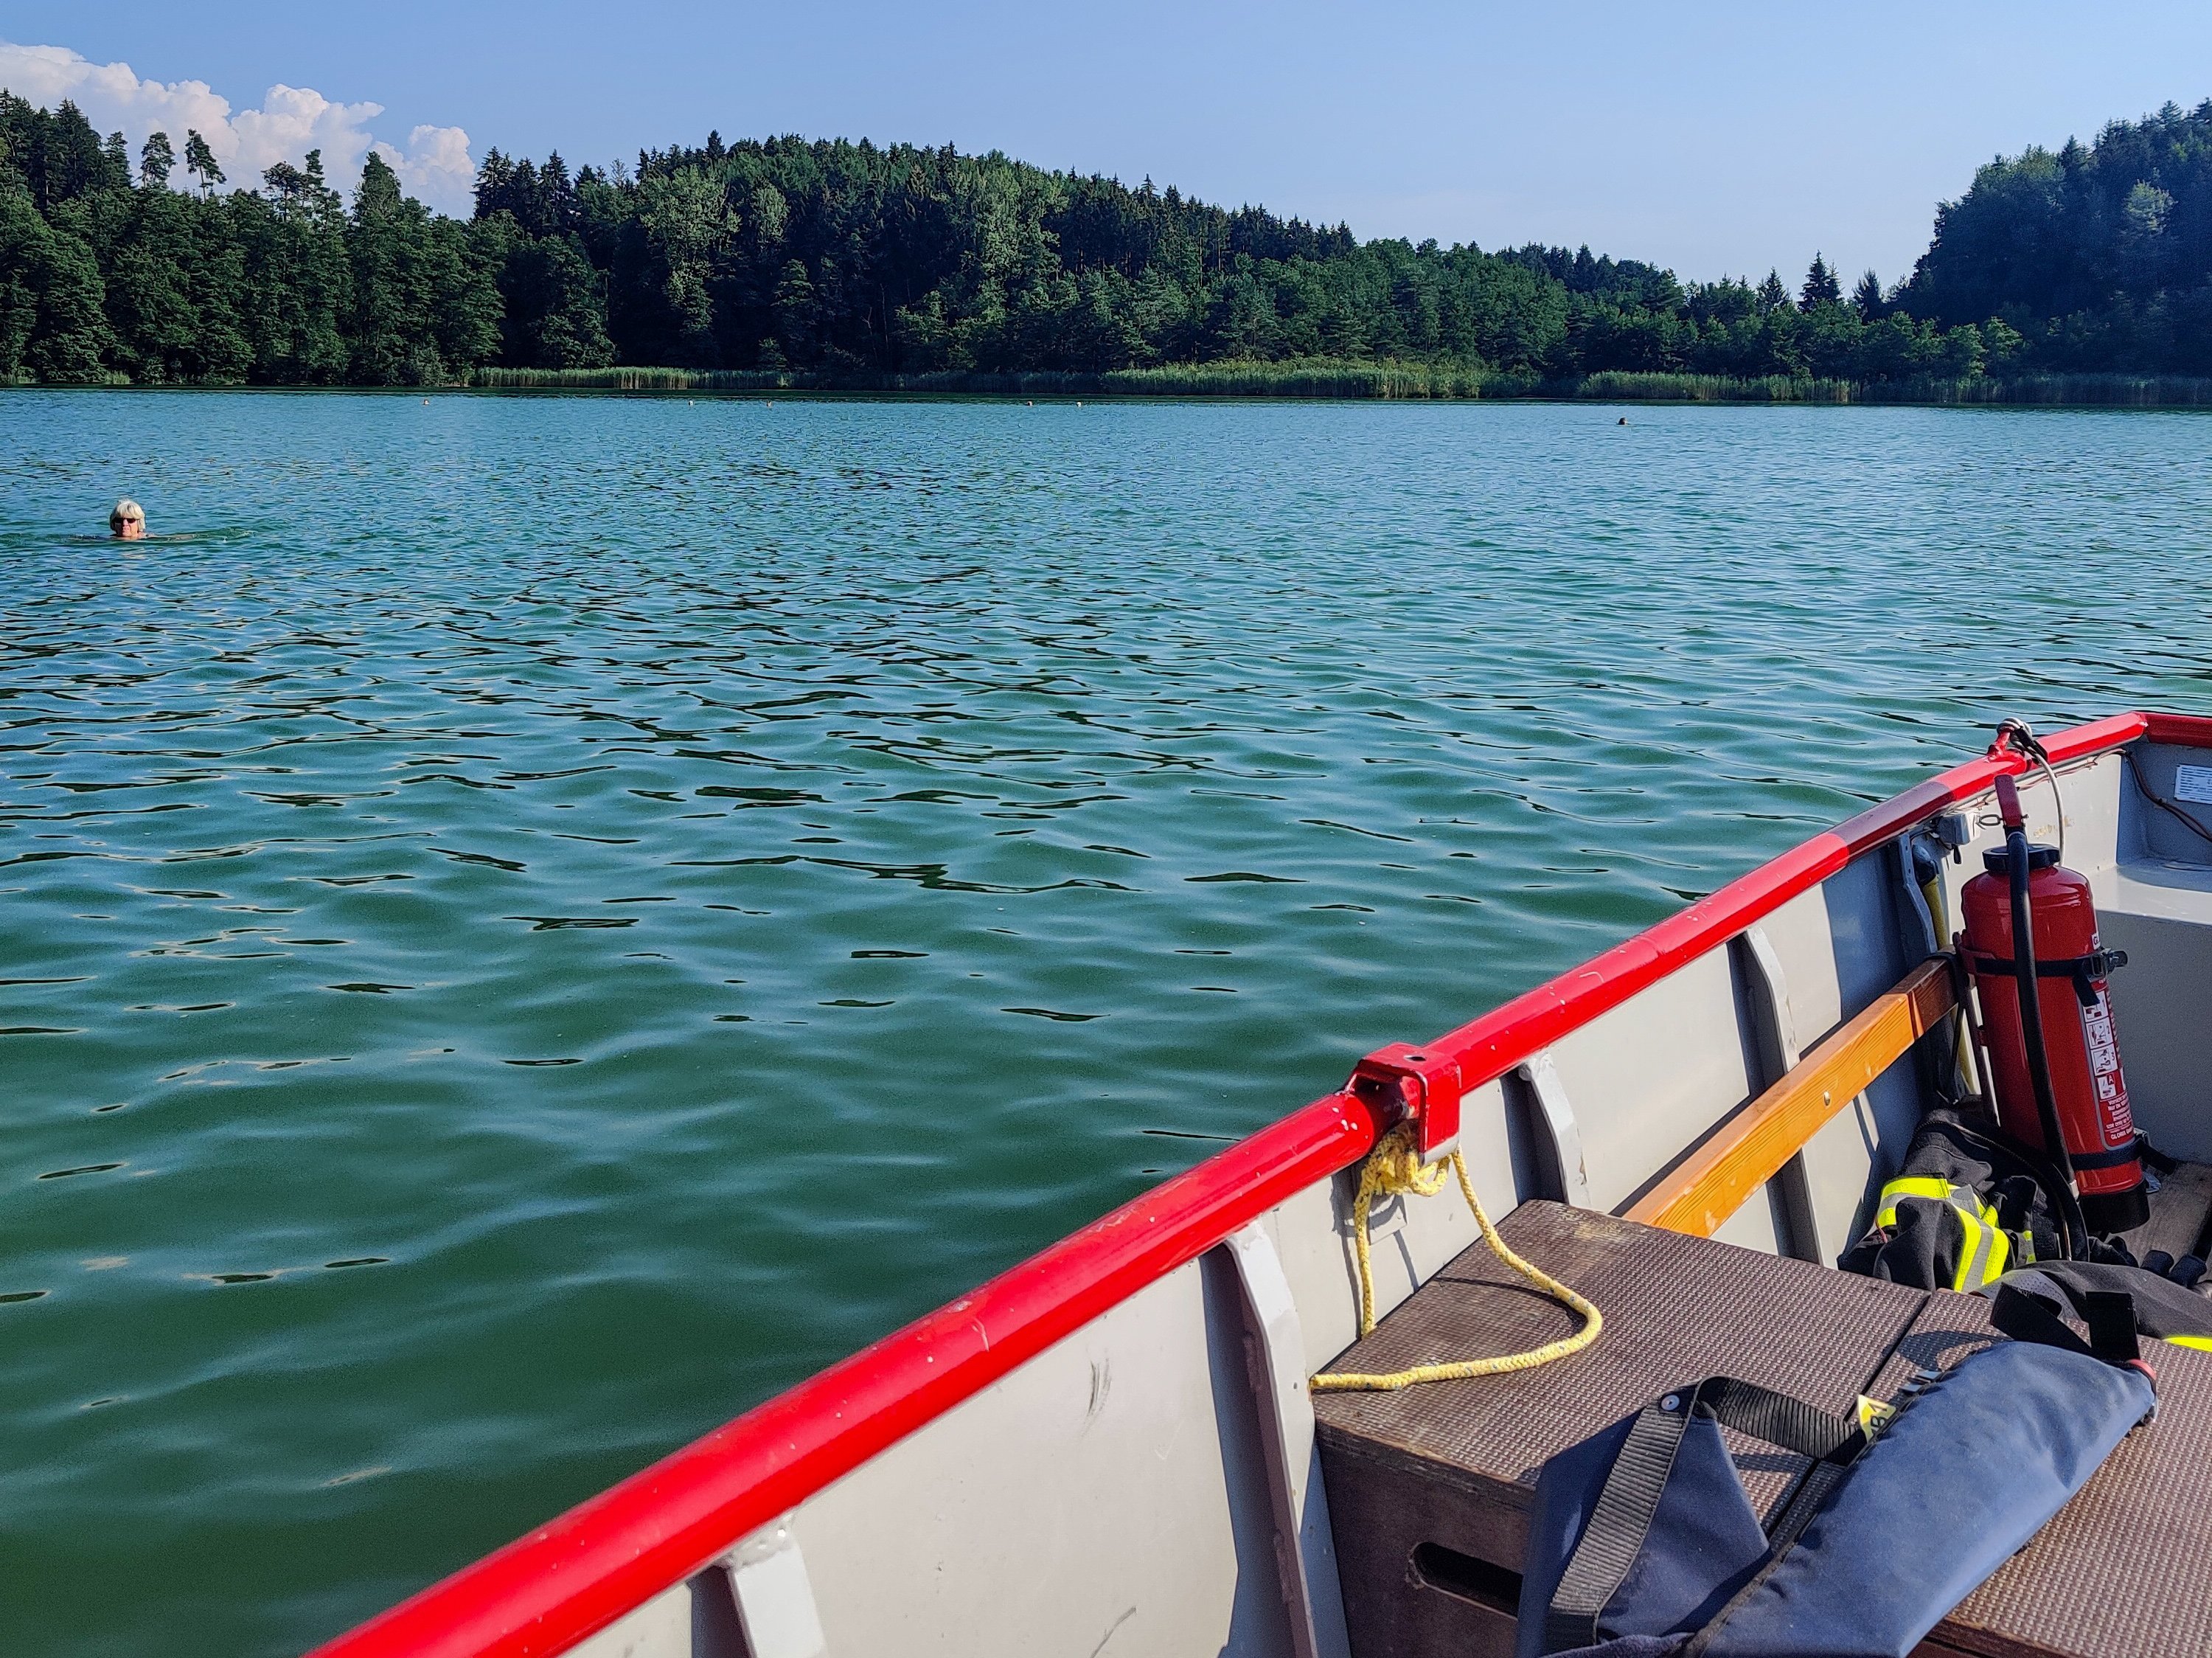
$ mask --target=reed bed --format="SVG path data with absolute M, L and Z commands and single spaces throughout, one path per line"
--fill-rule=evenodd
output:
M 1069 371 L 893 373 L 693 369 L 652 367 L 547 369 L 481 368 L 466 382 L 484 389 L 650 393 L 804 393 L 908 395 L 1211 397 L 1382 400 L 1534 399 L 1611 402 L 2212 406 L 2212 378 L 2094 374 L 1912 379 L 1871 382 L 1778 375 L 1742 378 L 1687 374 L 1609 371 L 1565 380 L 1501 375 L 1477 365 L 1323 359 L 1163 365 L 1091 373 Z
M 569 390 L 591 389 L 635 392 L 757 391 L 781 390 L 926 394 L 1047 395 L 1255 396 L 1368 399 L 1475 397 L 1491 375 L 1480 369 L 1421 363 L 1347 362 L 1322 359 L 1169 365 L 1093 373 L 1066 371 L 985 372 L 953 370 L 918 373 L 712 370 L 637 367 L 546 369 L 487 368 L 477 369 L 469 383 L 489 389 Z
M 1777 375 L 1739 378 L 1692 374 L 1605 371 L 1554 386 L 1543 394 L 1608 401 L 1843 403 L 1853 400 L 1854 386 L 1846 381 Z
M 1486 395 L 1485 387 L 1500 378 L 1477 366 L 1392 362 L 1363 363 L 1327 359 L 1297 359 L 1277 362 L 1227 362 L 1206 364 L 1179 364 L 1114 371 L 1098 377 L 1102 391 L 1137 395 L 1378 399 L 1470 399 Z
M 1926 382 L 1904 381 L 1869 387 L 1865 400 L 1993 405 L 2126 406 L 2212 406 L 2212 378 L 2109 374 L 2062 374 Z
M 468 383 L 475 387 L 494 389 L 605 390 L 678 392 L 701 390 L 739 390 L 775 388 L 783 376 L 751 371 L 698 370 L 675 368 L 629 367 L 551 369 L 480 366 L 472 372 Z

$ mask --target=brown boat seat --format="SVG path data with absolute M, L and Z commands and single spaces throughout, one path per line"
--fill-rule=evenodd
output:
M 1606 1314 L 1603 1336 L 1583 1352 L 1532 1371 L 1380 1393 L 1321 1393 L 1313 1402 L 1354 1658 L 1503 1658 L 1512 1652 L 1519 1575 L 1535 1476 L 1546 1460 L 1683 1382 L 1721 1373 L 1785 1391 L 1832 1411 L 1847 1412 L 1857 1393 L 1893 1398 L 1916 1366 L 1941 1369 L 1992 1338 L 1982 1298 L 1914 1289 L 1559 1204 L 1533 1202 L 1505 1218 L 1499 1229 L 1513 1248 L 1592 1299 Z M 2011 1658 L 2203 1658 L 2212 1644 L 2212 1353 L 2152 1344 L 2161 1389 L 2159 1417 L 2130 1437 L 2037 1538 L 1941 1624 L 1921 1651 Z M 1375 1373 L 1451 1358 L 1501 1355 L 1570 1334 L 1574 1315 L 1528 1288 L 1480 1243 L 1455 1260 L 1328 1368 Z M 1786 1496 L 1805 1466 L 1802 1459 L 1741 1440 L 1733 1445 L 1754 1504 L 1765 1509 Z

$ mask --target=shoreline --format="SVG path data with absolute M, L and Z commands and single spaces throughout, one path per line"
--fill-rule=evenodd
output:
M 1198 399 L 1243 401 L 1576 402 L 1669 405 L 1741 404 L 1838 405 L 2212 408 L 2212 377 L 2093 374 L 1915 379 L 1871 382 L 1776 376 L 1735 378 L 1686 374 L 1607 371 L 1568 379 L 1538 379 L 1454 365 L 1310 360 L 1287 363 L 1235 363 L 1085 373 L 1066 371 L 897 373 L 690 369 L 626 366 L 564 370 L 479 369 L 460 381 L 406 386 L 193 381 L 140 382 L 118 377 L 91 385 L 16 381 L 8 389 L 153 391 L 362 392 L 395 393 L 588 393 L 629 396 L 778 394 L 810 398 L 1133 399 Z

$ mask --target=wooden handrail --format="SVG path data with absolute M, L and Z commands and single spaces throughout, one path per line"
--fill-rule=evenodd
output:
M 1785 1076 L 1748 1103 L 1626 1212 L 1627 1218 L 1692 1235 L 1710 1236 L 1764 1183 L 1776 1174 L 1817 1131 L 1869 1085 L 1956 1005 L 1948 960 L 1931 957 L 1827 1037 Z

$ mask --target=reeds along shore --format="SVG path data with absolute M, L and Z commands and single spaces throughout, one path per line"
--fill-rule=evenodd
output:
M 737 371 L 632 367 L 551 370 L 491 367 L 476 369 L 467 384 L 484 389 L 644 392 L 791 392 L 998 396 L 1170 396 L 1370 399 L 1576 399 L 1601 401 L 2153 406 L 2212 406 L 2212 378 L 2084 374 L 1915 379 L 1873 382 L 1782 376 L 1735 378 L 1685 374 L 1602 372 L 1571 380 L 1546 380 L 1469 367 L 1316 359 L 1164 366 L 1093 374 L 1055 372 L 994 374 L 956 371 L 910 374 Z

